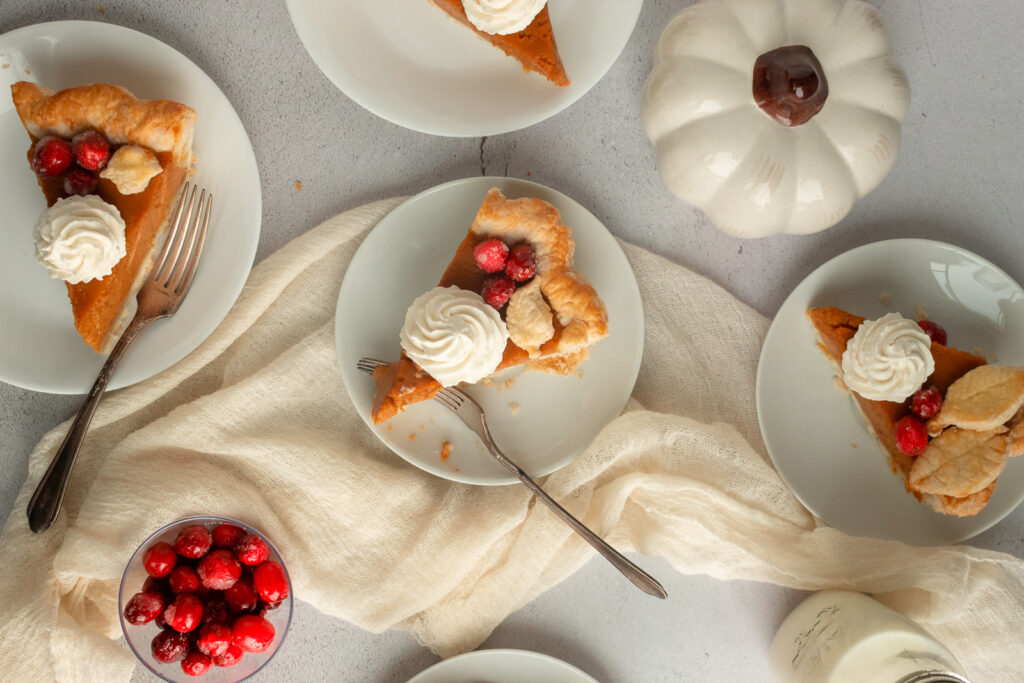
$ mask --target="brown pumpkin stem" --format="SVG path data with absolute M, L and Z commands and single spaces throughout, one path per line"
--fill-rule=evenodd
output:
M 760 55 L 755 62 L 753 73 L 753 98 L 762 110 L 780 124 L 789 127 L 801 125 L 807 122 L 823 108 L 828 95 L 828 84 L 821 64 L 810 48 L 802 45 L 792 45 L 778 48 Z

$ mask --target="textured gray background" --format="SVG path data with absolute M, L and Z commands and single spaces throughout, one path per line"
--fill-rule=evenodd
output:
M 639 125 L 640 95 L 660 29 L 688 1 L 647 0 L 630 43 L 605 78 L 569 110 L 521 132 L 481 139 L 440 139 L 399 128 L 368 113 L 339 92 L 308 57 L 292 27 L 283 2 L 271 0 L 140 0 L 93 2 L 0 0 L 0 33 L 34 23 L 71 18 L 113 22 L 153 35 L 187 55 L 217 82 L 235 106 L 251 138 L 260 167 L 264 202 L 258 260 L 328 217 L 367 201 L 417 192 L 444 181 L 482 174 L 528 177 L 575 197 L 618 235 L 705 274 L 769 317 L 798 282 L 823 261 L 862 244 L 890 237 L 925 237 L 956 243 L 995 262 L 1020 283 L 1024 278 L 1018 217 L 1024 205 L 1019 159 L 1024 149 L 1022 102 L 1024 6 L 1003 0 L 874 1 L 886 17 L 914 91 L 899 160 L 885 184 L 862 201 L 839 226 L 815 236 L 742 241 L 724 235 L 666 190 L 656 172 L 653 152 Z M 604 681 L 766 681 L 767 648 L 778 622 L 803 594 L 767 585 L 679 575 L 660 559 L 643 558 L 643 564 L 664 582 L 672 598 L 662 603 L 640 596 L 599 559 L 504 622 L 482 647 L 526 648 L 561 657 Z M 404 633 L 370 634 L 299 603 L 287 644 L 258 679 L 401 682 L 438 659 Z M 27 455 L 40 436 L 73 413 L 81 399 L 39 394 L 0 384 L 0 514 L 7 515 L 27 472 Z M 1019 509 L 971 544 L 1024 556 L 1024 509 Z

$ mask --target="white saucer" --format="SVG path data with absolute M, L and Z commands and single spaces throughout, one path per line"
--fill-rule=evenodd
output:
M 915 545 L 953 544 L 978 534 L 1004 518 L 1024 500 L 1024 458 L 1010 459 L 987 506 L 977 516 L 960 518 L 939 514 L 904 491 L 904 483 L 890 471 L 886 454 L 869 433 L 849 396 L 834 386 L 832 367 L 817 346 L 817 336 L 804 311 L 811 307 L 836 306 L 872 320 L 892 311 L 915 320 L 919 306 L 947 330 L 949 345 L 967 351 L 982 350 L 994 363 L 1024 366 L 1024 290 L 1007 275 L 986 260 L 959 247 L 929 240 L 899 239 L 865 245 L 834 258 L 814 271 L 788 296 L 771 325 L 761 353 L 756 390 L 759 419 L 766 446 L 779 473 L 801 501 L 815 516 L 851 535 L 900 540 Z M 888 293 L 888 306 L 881 300 Z
M 506 649 L 497 649 L 470 652 L 440 662 L 410 679 L 407 683 L 598 683 L 595 679 L 577 668 L 555 658 L 535 652 Z
M 437 135 L 475 137 L 514 131 L 544 120 L 571 105 L 599 81 L 621 53 L 639 16 L 643 0 L 550 0 L 549 11 L 555 37 L 571 86 L 557 87 L 538 74 L 525 74 L 520 65 L 426 0 L 286 0 L 290 17 L 304 46 L 325 75 L 352 100 L 386 120 L 414 130 Z
M 589 280 L 607 306 L 610 334 L 591 348 L 591 357 L 581 365 L 578 374 L 560 376 L 512 368 L 495 378 L 491 387 L 480 383 L 466 389 L 484 407 L 495 440 L 511 458 L 533 477 L 547 474 L 572 461 L 623 408 L 636 381 L 643 349 L 643 316 L 638 286 L 628 261 L 612 235 L 589 211 L 561 193 L 531 182 L 507 178 L 479 177 L 451 182 L 423 192 L 395 209 L 370 232 L 350 263 L 339 294 L 336 317 L 336 345 L 342 375 L 355 407 L 373 432 L 397 454 L 426 471 L 451 480 L 479 484 L 505 484 L 519 481 L 491 459 L 478 438 L 450 412 L 435 401 L 418 402 L 384 424 L 374 425 L 370 414 L 375 391 L 374 379 L 356 370 L 357 359 L 366 356 L 391 361 L 400 355 L 399 333 L 408 307 L 416 297 L 436 286 L 490 187 L 498 187 L 510 198 L 532 196 L 549 202 L 559 209 L 564 223 L 572 229 L 576 245 L 575 268 Z M 453 445 L 446 461 L 441 456 L 443 440 Z
M 0 36 L 0 65 L 11 65 L 0 72 L 0 183 L 0 204 L 4 211 L 0 257 L 0 380 L 36 391 L 73 394 L 88 392 L 105 359 L 86 345 L 76 331 L 64 283 L 50 278 L 34 257 L 33 227 L 46 204 L 25 158 L 30 142 L 11 101 L 9 86 L 19 80 L 31 80 L 54 90 L 98 81 L 122 85 L 142 99 L 167 98 L 187 104 L 199 112 L 194 147 L 198 163 L 194 181 L 214 194 L 214 211 L 202 260 L 190 293 L 175 317 L 154 323 L 135 343 L 111 380 L 110 389 L 127 386 L 157 374 L 186 356 L 215 329 L 238 297 L 254 259 L 261 223 L 261 190 L 255 157 L 242 123 L 218 86 L 189 59 L 157 39 L 120 26 L 82 21 L 65 21 L 28 26 Z

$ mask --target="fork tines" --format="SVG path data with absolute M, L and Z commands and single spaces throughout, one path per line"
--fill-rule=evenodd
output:
M 375 368 L 386 364 L 385 362 L 380 360 L 365 357 L 357 360 L 357 369 L 368 374 L 372 374 Z
M 212 194 L 208 196 L 204 188 L 196 202 L 196 187 L 187 182 L 183 188 L 172 226 L 172 230 L 166 239 L 160 254 L 157 259 L 152 278 L 155 283 L 175 294 L 182 294 L 187 291 L 195 275 L 199 260 L 205 241 L 212 209 Z

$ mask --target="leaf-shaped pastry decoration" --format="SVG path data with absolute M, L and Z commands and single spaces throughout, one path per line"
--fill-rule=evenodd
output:
M 946 430 L 930 442 L 924 451 L 917 457 L 908 474 L 907 484 L 918 492 L 960 497 L 964 497 L 982 490 L 991 484 L 1005 468 L 1009 447 L 1009 435 L 1005 427 L 981 432 L 966 430 L 953 427 Z
M 944 514 L 963 517 L 976 515 L 983 509 L 993 494 L 997 482 L 993 481 L 989 486 L 982 490 L 964 497 L 957 497 L 942 495 L 932 496 L 930 504 L 935 510 Z
M 969 371 L 948 388 L 940 413 L 927 422 L 928 433 L 934 436 L 938 434 L 946 427 L 951 425 L 974 431 L 986 431 L 1005 424 L 1024 404 L 1024 368 L 984 365 Z
M 1024 406 L 1007 424 L 1010 429 L 1010 437 L 1011 441 L 1009 453 L 1009 457 L 1024 455 Z

